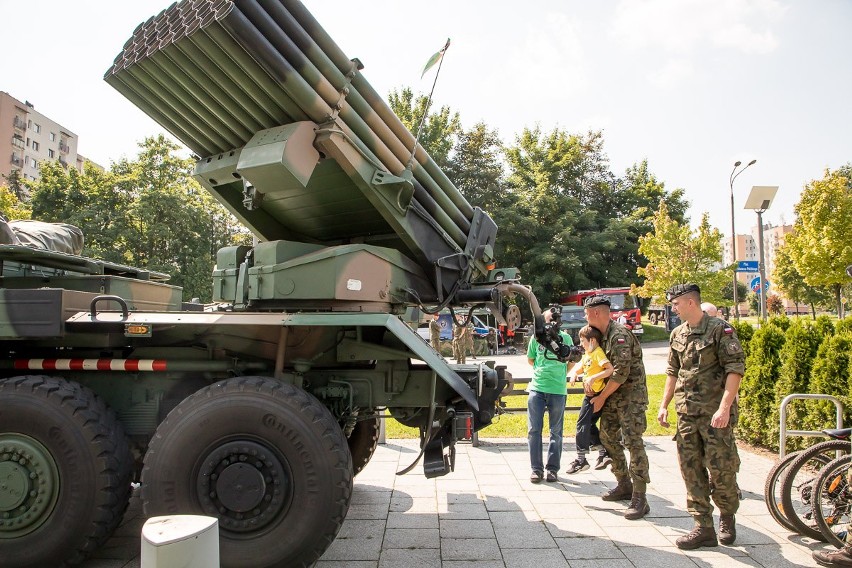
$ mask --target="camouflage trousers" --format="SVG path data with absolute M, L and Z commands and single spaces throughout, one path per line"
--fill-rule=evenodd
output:
M 646 485 L 650 483 L 649 462 L 642 437 L 647 427 L 646 411 L 648 403 L 631 401 L 629 396 L 616 392 L 607 399 L 603 407 L 600 419 L 600 440 L 612 460 L 611 469 L 618 481 L 630 477 L 635 492 L 646 492 Z M 630 452 L 629 467 L 625 452 L 625 448 Z
M 432 347 L 439 355 L 441 354 L 440 343 L 440 338 L 431 337 L 430 342 Z
M 740 463 L 732 426 L 721 428 L 710 427 L 710 415 L 699 416 L 687 415 L 678 413 L 677 432 L 675 436 L 681 472 L 687 491 L 687 509 L 699 526 L 713 527 L 711 496 L 722 515 L 734 515 L 738 509 L 739 501 L 736 478 Z M 710 481 L 712 477 L 712 491 Z
M 463 343 L 461 340 L 453 339 L 452 344 L 453 356 L 457 363 L 462 364 L 466 364 L 466 351 Z

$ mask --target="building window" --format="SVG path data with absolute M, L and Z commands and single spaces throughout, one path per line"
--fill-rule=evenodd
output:
M 54 150 L 50 149 L 48 149 L 48 156 L 49 158 L 53 158 L 55 157 L 55 153 Z
M 50 132 L 49 138 L 51 142 L 55 141 L 56 139 L 56 135 L 54 132 Z
M 40 133 L 41 131 L 41 126 L 35 123 L 33 123 L 33 128 L 36 133 Z
M 36 151 L 40 150 L 39 149 L 39 144 L 37 141 L 33 141 L 32 144 L 32 149 Z

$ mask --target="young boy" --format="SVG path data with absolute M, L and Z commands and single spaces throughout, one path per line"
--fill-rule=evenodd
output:
M 600 345 L 602 338 L 601 332 L 595 328 L 587 325 L 580 330 L 579 335 L 581 344 L 585 351 L 581 360 L 569 371 L 570 385 L 574 385 L 578 378 L 582 373 L 584 383 L 589 384 L 594 394 L 602 391 L 608 377 L 612 375 L 614 369 Z M 568 468 L 567 473 L 572 474 L 587 470 L 590 466 L 585 455 L 594 447 L 599 447 L 599 456 L 595 466 L 596 470 L 605 469 L 611 460 L 601 445 L 597 423 L 601 413 L 593 413 L 592 397 L 586 395 L 583 400 L 577 423 L 576 443 L 578 456 Z

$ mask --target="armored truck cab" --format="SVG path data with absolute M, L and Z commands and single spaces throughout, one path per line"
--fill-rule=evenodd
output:
M 202 514 L 218 518 L 223 567 L 309 566 L 332 542 L 348 510 L 354 476 L 367 464 L 376 446 L 382 411 L 419 430 L 422 444 L 419 460 L 427 477 L 444 475 L 453 469 L 453 444 L 491 423 L 507 378 L 499 366 L 449 365 L 406 324 L 422 312 L 487 306 L 501 322 L 516 328 L 521 314 L 502 299 L 520 293 L 530 302 L 540 335 L 545 330 L 535 295 L 518 283 L 517 270 L 495 268 L 494 247 L 497 227 L 485 212 L 469 204 L 365 80 L 358 59 L 348 59 L 298 0 L 183 0 L 136 27 L 104 79 L 196 153 L 195 179 L 253 231 L 258 244 L 219 250 L 213 278 L 214 306 L 185 305 L 164 276 L 56 251 L 37 251 L 17 244 L 0 246 L 0 402 L 0 554 L 4 567 L 76 565 L 111 535 L 127 505 L 131 481 L 139 481 L 145 515 Z

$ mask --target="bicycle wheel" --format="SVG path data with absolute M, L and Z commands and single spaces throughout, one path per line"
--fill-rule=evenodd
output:
M 767 476 L 764 488 L 764 497 L 766 505 L 773 519 L 783 527 L 791 531 L 796 532 L 796 528 L 785 515 L 782 508 L 781 491 L 781 480 L 783 476 L 788 470 L 793 461 L 802 453 L 800 452 L 795 452 L 786 455 L 783 459 L 774 465 Z
M 821 469 L 836 457 L 836 452 L 848 453 L 850 449 L 850 442 L 841 440 L 828 440 L 801 452 L 799 456 L 792 462 L 787 471 L 783 476 L 781 484 L 782 509 L 786 518 L 791 522 L 799 534 L 821 541 L 826 540 L 814 522 L 812 494 L 815 482 Z
M 852 463 L 852 456 L 847 455 L 839 458 L 824 466 L 814 484 L 813 499 L 814 518 L 817 525 L 826 541 L 839 548 L 843 547 L 846 543 L 846 533 L 852 518 L 852 488 L 849 483 L 848 473 Z

